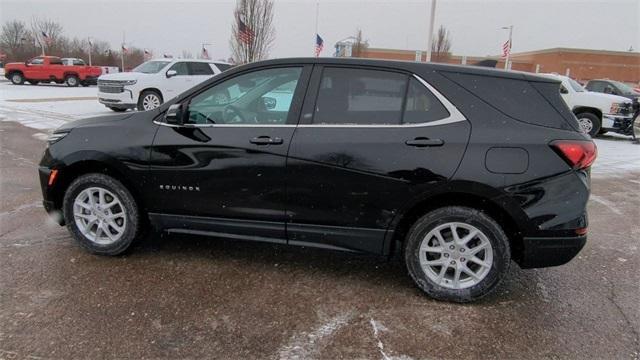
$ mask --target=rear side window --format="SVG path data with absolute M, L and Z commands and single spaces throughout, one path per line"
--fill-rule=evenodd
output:
M 323 70 L 322 78 L 317 99 L 313 122 L 317 124 L 353 124 L 357 125 L 380 124 L 400 124 L 402 116 L 402 108 L 407 81 L 407 76 L 402 74 L 384 71 L 346 68 L 334 68 L 328 67 Z
M 213 75 L 213 71 L 209 64 L 208 63 L 200 62 L 190 62 L 189 64 L 190 70 L 190 74 L 193 75 Z
M 410 78 L 409 87 L 408 87 L 405 111 L 403 118 L 403 123 L 411 124 L 422 123 L 426 123 L 443 119 L 449 117 L 449 113 L 441 102 L 436 98 L 434 94 L 417 80 L 414 78 Z
M 565 114 L 568 110 L 566 105 L 560 97 L 559 83 L 549 82 L 530 82 L 525 80 L 472 74 L 448 72 L 443 71 L 441 74 L 453 81 L 504 114 L 519 121 L 553 128 L 572 129 L 576 120 L 568 118 Z
M 214 65 L 222 72 L 227 70 L 231 68 L 234 65 L 219 63 L 215 63 Z
M 49 65 L 63 65 L 63 63 L 61 59 L 59 58 L 51 58 L 49 63 L 51 64 Z

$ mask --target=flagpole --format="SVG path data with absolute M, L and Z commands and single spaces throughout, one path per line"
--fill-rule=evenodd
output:
M 431 6 L 430 21 L 428 37 L 428 45 L 427 49 L 426 62 L 430 62 L 431 61 L 432 53 L 433 33 L 434 29 L 435 15 L 436 5 L 436 0 L 431 0 Z
M 92 50 L 91 38 L 89 36 L 88 41 L 89 48 L 88 52 L 89 62 L 89 66 L 92 66 L 92 58 L 91 54 Z
M 508 48 L 508 50 L 506 56 L 504 69 L 507 70 L 509 69 L 509 62 L 512 45 L 512 41 L 513 25 L 511 25 L 508 27 L 509 31 Z M 508 29 L 505 26 L 503 29 Z
M 317 43 L 316 45 L 318 33 L 319 10 L 319 1 L 317 1 L 316 4 L 316 9 L 315 28 L 315 33 L 316 37 L 314 37 L 314 45 L 313 52 L 314 56 L 318 57 L 319 55 L 318 53 L 316 56 L 316 49 Z
M 121 49 L 122 57 L 121 55 L 122 65 L 122 72 L 125 72 L 125 50 L 124 52 L 125 46 L 125 31 L 123 31 L 123 39 Z

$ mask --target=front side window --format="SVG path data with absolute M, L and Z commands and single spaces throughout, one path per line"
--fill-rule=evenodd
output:
M 186 123 L 197 124 L 229 124 L 233 125 L 256 124 L 277 125 L 286 123 L 293 98 L 301 73 L 301 67 L 291 67 L 260 70 L 240 75 L 224 81 L 208 89 L 196 96 L 189 102 Z
M 36 58 L 34 58 L 28 63 L 31 65 L 42 65 L 44 63 L 44 59 L 40 57 Z
M 603 82 L 599 81 L 592 81 L 587 84 L 587 89 L 594 92 L 604 92 L 604 89 L 605 85 Z
M 82 66 L 86 65 L 84 61 L 80 59 L 74 59 L 73 61 L 73 65 Z
M 189 71 L 188 66 L 186 62 L 176 62 L 176 63 L 172 65 L 170 69 L 168 71 L 172 70 L 176 71 L 176 75 L 182 76 L 183 75 L 189 75 Z
M 157 73 L 170 63 L 170 61 L 148 61 L 138 66 L 131 71 L 136 72 L 137 72 L 149 74 L 153 74 Z
M 403 74 L 385 71 L 343 68 L 334 68 L 328 67 L 323 70 L 322 78 L 316 104 L 313 122 L 317 124 L 354 124 L 358 125 L 377 124 L 400 124 L 402 115 L 402 105 L 406 88 L 407 76 Z
M 193 75 L 214 75 L 213 71 L 211 67 L 208 63 L 200 62 L 190 62 L 189 64 L 190 70 L 190 74 Z
M 61 59 L 59 58 L 50 58 L 50 65 L 63 65 L 63 63 Z

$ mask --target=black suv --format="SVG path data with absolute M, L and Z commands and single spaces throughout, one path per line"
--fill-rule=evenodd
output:
M 558 81 L 520 73 L 481 68 L 358 59 L 299 59 L 264 61 L 234 68 L 188 91 L 155 110 L 106 116 L 78 121 L 59 128 L 52 134 L 39 169 L 46 210 L 67 226 L 74 238 L 92 254 L 115 255 L 125 251 L 147 225 L 168 232 L 402 256 L 413 279 L 424 292 L 438 299 L 471 302 L 497 287 L 513 259 L 523 268 L 554 266 L 569 262 L 585 244 L 590 181 L 589 168 L 596 156 L 595 144 L 579 130 L 578 122 L 560 97 Z

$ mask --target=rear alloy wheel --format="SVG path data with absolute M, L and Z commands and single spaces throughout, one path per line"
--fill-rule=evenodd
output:
M 405 252 L 405 259 L 409 273 L 419 287 L 430 296 L 436 299 L 459 302 L 467 302 L 476 300 L 491 292 L 499 284 L 510 266 L 510 251 L 508 239 L 498 224 L 488 216 L 480 211 L 470 208 L 453 206 L 437 209 L 427 214 L 418 220 L 411 229 L 407 237 Z
M 12 83 L 15 85 L 22 85 L 24 82 L 24 78 L 22 74 L 20 73 L 13 73 L 10 78 Z
M 65 221 L 70 232 L 73 236 L 84 248 L 93 253 L 103 255 L 116 255 L 124 252 L 138 235 L 139 221 L 138 209 L 134 199 L 128 190 L 118 180 L 103 174 L 88 174 L 80 177 L 71 184 L 65 194 L 63 204 Z
M 576 115 L 580 126 L 580 128 L 583 132 L 588 134 L 592 137 L 597 136 L 600 131 L 601 127 L 601 122 L 599 118 L 595 114 L 591 113 L 581 113 Z
M 162 98 L 157 92 L 153 91 L 145 91 L 141 94 L 138 106 L 138 111 L 145 111 L 152 110 L 158 107 L 162 104 Z
M 65 78 L 65 81 L 68 87 L 76 87 L 78 86 L 80 82 L 77 76 L 73 75 L 70 75 Z

